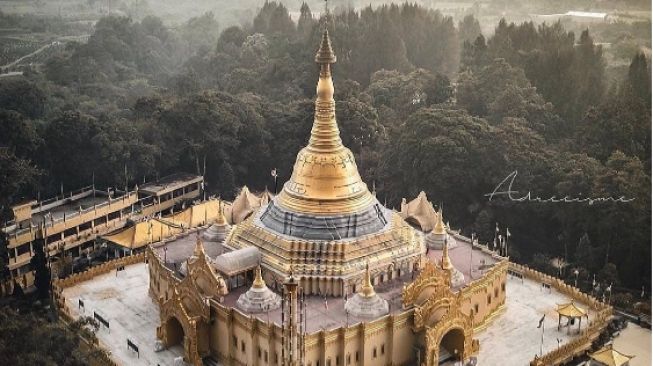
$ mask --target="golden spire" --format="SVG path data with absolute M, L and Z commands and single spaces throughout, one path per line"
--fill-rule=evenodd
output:
M 216 223 L 219 225 L 225 225 L 226 223 L 226 219 L 224 215 L 224 207 L 222 203 L 222 200 L 219 200 L 218 215 L 216 219 Z
M 194 254 L 197 258 L 205 254 L 204 249 L 202 241 L 199 235 L 197 235 L 196 240 L 196 245 L 194 249 Z
M 261 269 L 260 265 L 256 267 L 255 274 L 255 279 L 254 279 L 252 287 L 255 288 L 265 288 L 266 284 L 262 276 Z
M 441 235 L 446 234 L 445 226 L 443 220 L 443 211 L 441 206 L 437 214 L 437 218 L 436 223 L 433 229 L 433 233 Z
M 308 145 L 298 153 L 290 180 L 285 184 L 276 201 L 281 206 L 292 211 L 316 214 L 344 214 L 357 212 L 373 204 L 374 198 L 361 178 L 352 152 L 342 144 L 335 113 L 334 87 L 331 75 L 331 65 L 337 61 L 333 51 L 328 31 L 325 27 L 315 59 L 316 63 L 320 66 L 319 79 L 317 83 L 314 120 Z
M 366 269 L 361 289 L 359 293 L 362 297 L 369 298 L 374 296 L 375 295 L 375 291 L 371 282 L 371 277 L 369 267 L 369 263 L 366 263 Z
M 335 115 L 334 87 L 331 75 L 330 65 L 336 62 L 336 57 L 332 49 L 328 31 L 325 27 L 319 49 L 315 57 L 315 62 L 320 65 L 320 72 L 317 87 L 317 98 L 315 104 L 315 118 L 308 146 L 308 148 L 317 151 L 335 151 L 343 148 L 339 130 L 336 120 Z
M 442 269 L 447 270 L 452 270 L 454 267 L 449 257 L 448 248 L 448 240 L 446 236 L 445 239 L 443 249 L 441 265 Z

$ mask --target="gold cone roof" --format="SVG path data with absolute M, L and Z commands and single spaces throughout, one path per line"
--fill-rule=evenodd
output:
M 441 234 L 446 234 L 445 226 L 443 220 L 443 210 L 440 208 L 439 212 L 437 214 L 436 223 L 433 229 L 433 233 L 436 234 L 443 235 Z
M 565 304 L 558 304 L 556 311 L 562 316 L 569 317 L 580 317 L 588 315 L 585 309 L 578 307 L 573 301 Z
M 365 272 L 363 281 L 360 292 L 360 295 L 366 298 L 368 298 L 372 297 L 376 294 L 372 284 L 371 281 L 371 277 L 369 268 L 369 264 L 370 263 L 366 264 L 366 270 Z
M 219 201 L 218 214 L 218 215 L 216 219 L 216 224 L 221 225 L 226 225 L 227 223 L 226 219 L 224 215 L 224 208 L 222 204 L 222 201 Z
M 625 354 L 618 351 L 614 349 L 612 343 L 595 352 L 590 354 L 590 358 L 604 365 L 611 366 L 622 366 L 627 364 L 634 356 Z
M 265 281 L 264 281 L 261 273 L 261 269 L 260 265 L 256 268 L 255 273 L 255 279 L 254 279 L 252 287 L 255 288 L 262 288 L 266 287 L 266 285 Z
M 346 214 L 360 211 L 373 203 L 374 198 L 361 178 L 352 152 L 342 144 L 335 114 L 334 89 L 330 66 L 336 61 L 327 30 L 325 30 L 315 60 L 320 66 L 314 121 L 308 145 L 298 153 L 290 180 L 285 183 L 277 201 L 279 205 L 291 211 L 310 214 Z

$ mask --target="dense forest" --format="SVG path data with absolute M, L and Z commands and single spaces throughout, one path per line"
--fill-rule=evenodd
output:
M 651 61 L 637 48 L 629 49 L 630 66 L 616 78 L 607 78 L 602 46 L 596 44 L 590 31 L 569 32 L 561 23 L 546 24 L 498 22 L 493 35 L 484 38 L 478 21 L 471 14 L 460 21 L 417 5 L 405 4 L 336 11 L 327 19 L 315 17 L 304 3 L 296 23 L 282 4 L 266 1 L 248 26 L 231 26 L 219 32 L 216 19 L 210 12 L 171 29 L 153 15 L 137 20 L 125 17 L 108 16 L 97 21 L 87 42 L 70 42 L 37 67 L 24 66 L 21 76 L 0 78 L 0 204 L 5 213 L 11 204 L 26 197 L 44 196 L 90 184 L 93 176 L 97 185 L 124 187 L 180 170 L 205 174 L 209 192 L 231 199 L 243 184 L 257 191 L 273 185 L 269 171 L 276 167 L 283 181 L 289 177 L 296 153 L 306 143 L 312 121 L 317 68 L 313 61 L 323 23 L 329 28 L 338 61 L 334 67 L 338 119 L 343 140 L 353 151 L 364 179 L 390 207 L 398 208 L 402 198 L 412 199 L 423 189 L 433 202 L 442 202 L 452 227 L 479 234 L 482 242 L 492 241 L 497 223 L 511 231 L 510 258 L 557 275 L 551 259 L 558 256 L 580 270 L 580 286 L 589 286 L 595 274 L 598 282 L 629 290 L 616 299 L 626 304 L 638 297 L 643 285 L 650 295 L 651 259 Z M 512 201 L 504 197 L 487 197 L 509 174 L 518 172 L 513 188 L 520 198 L 530 191 L 533 197 L 627 197 L 630 202 L 563 203 Z

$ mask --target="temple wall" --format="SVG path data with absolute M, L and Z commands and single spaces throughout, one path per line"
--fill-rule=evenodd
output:
M 461 290 L 463 293 L 463 301 L 462 310 L 465 314 L 469 314 L 473 309 L 474 319 L 474 326 L 477 331 L 483 329 L 488 326 L 491 320 L 498 315 L 505 305 L 506 295 L 506 280 L 508 265 L 509 261 L 503 260 L 497 264 L 481 278 L 474 281 Z
M 409 309 L 401 313 L 390 315 L 365 323 L 359 323 L 344 327 L 307 334 L 305 338 L 306 352 L 306 365 L 312 366 L 345 365 L 375 365 L 379 364 L 410 365 L 414 362 L 419 334 L 414 332 L 412 328 L 413 309 Z M 228 308 L 217 301 L 211 300 L 211 317 L 213 321 L 206 335 L 209 339 L 209 349 L 213 357 L 228 365 L 275 365 L 274 360 L 281 357 L 281 328 L 243 313 L 239 309 Z M 475 327 L 482 327 L 501 309 L 505 302 L 505 282 L 508 263 L 505 261 L 498 264 L 481 278 L 462 289 L 463 293 L 463 311 L 467 313 L 477 304 L 479 309 L 475 314 Z M 159 260 L 152 260 L 150 264 L 150 292 L 161 303 L 171 296 L 172 281 L 177 281 L 170 270 L 163 266 Z M 387 278 L 388 272 L 380 271 L 375 274 L 378 283 L 382 274 Z M 486 301 L 489 294 L 491 298 L 489 305 Z M 268 363 L 264 362 L 267 353 Z
M 172 296 L 173 285 L 173 281 L 177 281 L 174 277 L 172 271 L 164 266 L 158 259 L 149 246 L 145 252 L 149 260 L 149 264 L 148 268 L 150 277 L 149 288 L 150 296 L 161 305 L 165 301 Z
M 325 366 L 348 365 L 376 365 L 380 364 L 411 365 L 415 354 L 413 347 L 415 336 L 409 324 L 412 317 L 412 311 L 407 311 L 400 314 L 386 316 L 367 323 L 358 323 L 350 326 L 310 333 L 305 336 L 306 365 L 313 366 L 321 365 Z M 277 358 L 281 359 L 281 329 L 278 325 L 270 324 L 255 317 L 244 314 L 237 309 L 226 307 L 215 301 L 211 301 L 212 313 L 216 315 L 209 333 L 211 356 L 228 365 L 274 365 Z M 268 362 L 264 362 L 267 353 Z

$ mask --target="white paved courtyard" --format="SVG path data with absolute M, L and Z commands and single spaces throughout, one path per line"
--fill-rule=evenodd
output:
M 117 272 L 113 271 L 64 290 L 67 305 L 74 316 L 85 315 L 92 316 L 96 310 L 110 322 L 110 330 L 103 328 L 97 333 L 102 345 L 110 351 L 113 359 L 122 365 L 173 365 L 173 358 L 181 356 L 182 350 L 180 346 L 158 353 L 154 352 L 156 331 L 159 321 L 159 310 L 148 295 L 148 273 L 146 265 L 142 263 L 125 267 L 125 271 Z M 567 330 L 557 331 L 558 316 L 555 310 L 556 304 L 570 301 L 566 297 L 553 290 L 549 291 L 541 288 L 540 284 L 529 280 L 520 281 L 509 276 L 507 283 L 507 300 L 504 312 L 495 319 L 487 329 L 475 334 L 475 338 L 479 339 L 481 348 L 478 357 L 478 365 L 528 365 L 529 361 L 540 352 L 542 332 L 537 327 L 542 315 L 546 314 L 544 325 L 544 353 L 558 347 L 558 338 L 563 344 L 576 334 L 567 335 Z M 140 347 L 140 358 L 127 348 L 127 337 Z M 85 305 L 85 309 L 78 309 L 78 301 L 81 297 Z M 587 325 L 587 320 L 583 318 L 583 327 Z M 595 316 L 590 312 L 590 320 Z M 650 341 L 650 330 L 648 336 Z
M 522 281 L 509 275 L 506 286 L 507 296 L 505 312 L 495 319 L 487 329 L 474 336 L 480 340 L 480 351 L 478 357 L 479 365 L 528 365 L 535 355 L 539 355 L 542 344 L 544 354 L 558 347 L 558 339 L 562 346 L 576 335 L 577 325 L 572 328 L 570 336 L 567 332 L 567 328 L 557 331 L 558 321 L 558 316 L 555 310 L 557 304 L 571 302 L 568 298 L 554 290 L 543 289 L 539 283 L 525 279 Z M 544 337 L 542 342 L 542 329 L 537 328 L 540 320 L 544 314 L 545 318 L 543 325 Z M 587 319 L 582 319 L 582 328 L 587 326 Z M 587 311 L 591 321 L 594 316 L 593 312 Z
M 149 282 L 147 268 L 144 263 L 126 266 L 124 271 L 117 272 L 113 271 L 64 290 L 67 305 L 75 317 L 84 315 L 92 317 L 95 310 L 109 322 L 109 330 L 101 326 L 97 334 L 102 346 L 110 351 L 112 359 L 120 364 L 127 366 L 133 365 L 172 366 L 174 358 L 182 356 L 184 350 L 180 345 L 161 352 L 155 353 L 154 348 L 156 337 L 156 328 L 159 323 L 159 310 L 148 295 Z M 139 355 L 127 348 L 127 342 L 128 338 L 139 347 Z M 84 303 L 84 308 L 80 310 L 78 303 L 80 297 Z

